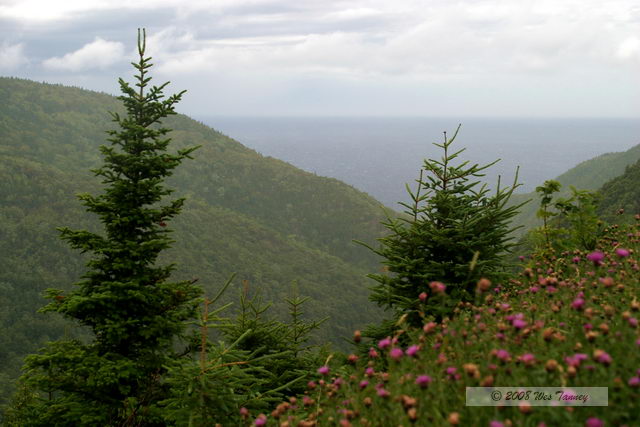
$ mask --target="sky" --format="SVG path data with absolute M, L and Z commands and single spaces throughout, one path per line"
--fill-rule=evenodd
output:
M 170 91 L 188 90 L 178 111 L 197 116 L 403 116 L 458 117 L 637 117 L 640 113 L 640 2 L 634 0 L 149 0 L 0 0 L 0 74 L 118 94 L 117 77 L 132 80 L 137 28 L 146 27 L 148 52 L 153 58 L 155 83 L 171 80 Z

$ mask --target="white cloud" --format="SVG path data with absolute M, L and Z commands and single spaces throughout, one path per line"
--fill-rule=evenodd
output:
M 200 28 L 181 24 L 160 35 L 163 55 L 157 56 L 160 68 L 167 72 L 191 74 L 224 68 L 230 73 L 276 71 L 293 75 L 303 73 L 330 73 L 353 76 L 398 75 L 428 78 L 446 75 L 494 75 L 498 73 L 569 72 L 594 63 L 611 64 L 616 55 L 627 55 L 636 48 L 617 45 L 621 35 L 629 32 L 634 24 L 630 17 L 634 6 L 630 0 L 619 0 L 612 6 L 589 0 L 539 0 L 534 4 L 493 0 L 470 0 L 454 2 L 447 0 L 433 0 L 429 2 L 406 0 L 391 3 L 374 0 L 307 2 L 294 9 L 278 8 L 288 3 L 281 1 L 237 0 L 236 7 L 243 5 L 247 10 L 238 11 L 231 8 L 213 25 L 228 30 L 221 36 L 199 34 Z M 269 9 L 261 10 L 259 5 L 270 5 Z M 155 39 L 149 46 L 159 45 Z
M 124 49 L 124 45 L 119 42 L 108 41 L 98 37 L 96 37 L 94 41 L 73 52 L 65 54 L 63 57 L 53 57 L 43 61 L 44 67 L 55 70 L 80 71 L 98 68 L 105 68 L 123 59 Z
M 16 69 L 22 65 L 26 64 L 28 61 L 23 51 L 25 46 L 22 43 L 14 44 L 13 45 L 6 42 L 3 42 L 0 46 L 0 69 L 7 70 L 11 70 Z
M 626 60 L 634 58 L 640 58 L 640 39 L 634 37 L 630 37 L 623 41 L 619 46 L 617 50 L 617 54 L 620 59 Z
M 523 92 L 557 96 L 557 88 L 569 82 L 585 92 L 598 90 L 606 95 L 613 82 L 621 88 L 634 87 L 640 56 L 640 8 L 635 0 L 538 0 L 534 1 L 475 0 L 231 0 L 67 0 L 58 3 L 47 0 L 0 0 L 0 18 L 9 19 L 30 37 L 20 39 L 29 44 L 29 53 L 46 51 L 47 43 L 67 43 L 74 40 L 91 40 L 96 34 L 109 35 L 109 41 L 98 39 L 74 52 L 75 46 L 64 48 L 65 56 L 33 59 L 48 69 L 79 71 L 91 68 L 105 68 L 117 61 L 124 66 L 134 57 L 135 29 L 142 17 L 148 33 L 147 47 L 160 78 L 183 81 L 188 88 L 216 87 L 238 81 L 238 88 L 251 87 L 257 93 L 271 94 L 289 91 L 298 95 L 310 90 L 305 82 L 322 81 L 327 93 L 340 93 L 329 89 L 365 85 L 372 92 L 393 96 L 396 89 L 424 96 L 458 90 L 476 91 L 485 103 L 488 87 L 512 87 L 504 99 L 515 99 L 511 93 L 532 85 L 540 90 Z M 52 32 L 51 42 L 42 37 L 45 29 Z

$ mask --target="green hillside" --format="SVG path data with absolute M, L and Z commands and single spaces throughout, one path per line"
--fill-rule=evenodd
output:
M 379 202 L 338 180 L 315 176 L 276 159 L 265 157 L 218 132 L 179 114 L 164 124 L 173 129 L 174 148 L 200 145 L 193 160 L 186 162 L 168 182 L 177 190 L 175 195 L 188 197 L 185 209 L 172 226 L 176 243 L 164 260 L 178 263 L 176 278 L 197 278 L 208 294 L 212 294 L 233 272 L 237 273 L 236 284 L 226 298 L 234 301 L 242 281 L 247 280 L 251 290 L 260 289 L 265 298 L 274 300 L 274 312 L 283 312 L 282 298 L 290 294 L 294 280 L 301 294 L 313 297 L 304 311 L 312 318 L 329 317 L 319 335 L 319 340 L 337 343 L 354 329 L 376 319 L 379 313 L 367 300 L 369 281 L 363 276 L 379 268 L 377 259 L 368 251 L 352 242 L 354 238 L 373 244 L 382 231 L 379 223 L 384 213 Z M 93 221 L 73 195 L 80 192 L 100 192 L 100 182 L 89 170 L 100 163 L 98 147 L 105 143 L 105 130 L 114 128 L 107 111 L 120 111 L 119 101 L 111 96 L 75 88 L 43 84 L 18 79 L 0 78 L 0 184 L 0 279 L 0 365 L 0 379 L 4 383 L 17 374 L 23 355 L 32 352 L 45 341 L 78 331 L 58 319 L 34 313 L 45 301 L 40 297 L 45 288 L 69 289 L 84 271 L 84 260 L 59 240 L 55 227 L 95 228 Z
M 627 167 L 622 175 L 617 176 L 604 184 L 600 189 L 602 198 L 598 213 L 605 219 L 612 222 L 621 223 L 630 223 L 636 214 L 640 214 L 640 161 L 636 163 Z
M 624 172 L 626 167 L 634 163 L 640 159 L 640 145 L 637 145 L 624 152 L 606 153 L 581 163 L 556 178 L 562 185 L 560 196 L 566 196 L 570 194 L 569 188 L 570 184 L 580 190 L 597 190 L 608 181 L 618 176 Z M 542 224 L 536 216 L 536 212 L 539 207 L 539 199 L 535 192 L 523 194 L 514 194 L 511 202 L 516 204 L 532 198 L 531 202 L 522 207 L 521 211 L 514 219 L 514 226 L 524 226 L 516 233 L 520 237 L 524 232 Z

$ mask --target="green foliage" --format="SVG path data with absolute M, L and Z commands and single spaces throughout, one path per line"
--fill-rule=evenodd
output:
M 547 180 L 544 185 L 536 188 L 541 200 L 537 216 L 543 220 L 543 226 L 531 233 L 530 237 L 533 241 L 537 251 L 546 253 L 550 255 L 571 249 L 594 250 L 602 232 L 603 224 L 596 213 L 599 200 L 598 193 L 586 190 L 578 190 L 574 187 L 570 186 L 571 198 L 554 198 L 554 194 L 560 192 L 561 184 L 556 180 Z
M 482 277 L 496 279 L 503 276 L 504 263 L 503 256 L 513 246 L 509 242 L 509 220 L 516 214 L 518 206 L 506 207 L 507 203 L 515 187 L 500 188 L 500 183 L 492 196 L 486 185 L 481 185 L 477 178 L 483 176 L 481 172 L 496 162 L 483 166 L 466 162 L 456 165 L 452 163 L 464 150 L 452 153 L 448 150 L 458 134 L 457 130 L 453 137 L 435 145 L 443 150 L 444 154 L 441 160 L 426 159 L 418 180 L 418 188 L 414 193 L 406 186 L 413 203 L 404 205 L 406 215 L 398 218 L 388 218 L 384 225 L 390 233 L 379 240 L 380 248 L 373 251 L 384 259 L 385 273 L 368 275 L 378 283 L 372 289 L 371 300 L 388 309 L 394 309 L 395 318 L 407 313 L 411 324 L 420 324 L 423 314 L 441 318 L 449 314 L 460 301 L 473 301 L 476 282 Z M 446 290 L 442 292 L 442 284 L 446 284 Z M 422 301 L 418 296 L 423 293 Z
M 179 149 L 176 154 L 167 153 L 169 128 L 158 126 L 163 118 L 175 114 L 174 105 L 180 100 L 182 92 L 164 99 L 163 90 L 167 84 L 147 89 L 151 78 L 147 76 L 150 58 L 144 58 L 145 44 L 144 35 L 138 41 L 139 62 L 132 65 L 138 70 L 136 88 L 119 79 L 126 116 L 113 112 L 113 119 L 121 129 L 108 132 L 111 145 L 101 147 L 105 165 L 93 171 L 107 187 L 101 195 L 82 194 L 78 196 L 88 211 L 97 215 L 104 229 L 104 234 L 83 230 L 60 229 L 62 238 L 73 248 L 91 254 L 83 280 L 68 294 L 56 289 L 48 289 L 49 304 L 43 310 L 58 313 L 90 329 L 94 339 L 88 344 L 75 340 L 62 340 L 50 343 L 40 353 L 27 357 L 24 383 L 41 394 L 34 402 L 38 409 L 37 419 L 29 419 L 28 425 L 153 425 L 159 422 L 157 402 L 165 393 L 162 377 L 167 361 L 173 358 L 174 339 L 182 334 L 187 320 L 193 317 L 200 291 L 191 281 L 168 282 L 174 265 L 156 266 L 157 257 L 172 244 L 166 223 L 180 212 L 184 199 L 178 199 L 163 205 L 161 200 L 173 191 L 163 185 L 164 180 L 194 149 Z
M 575 247 L 585 250 L 594 250 L 599 239 L 602 235 L 603 229 L 603 224 L 597 213 L 597 209 L 600 199 L 599 193 L 586 190 L 578 190 L 571 185 L 571 197 L 567 199 L 562 198 L 557 200 L 555 205 L 564 218 L 569 224 L 569 232 L 571 240 L 571 244 Z
M 302 391 L 304 386 L 302 381 L 318 364 L 319 352 L 313 351 L 313 347 L 308 345 L 311 333 L 319 328 L 324 321 L 310 321 L 304 319 L 302 308 L 310 297 L 299 297 L 295 284 L 293 288 L 292 295 L 286 299 L 289 309 L 289 321 L 285 322 L 268 315 L 271 304 L 263 302 L 259 291 L 250 297 L 247 281 L 240 297 L 240 305 L 236 319 L 232 323 L 222 324 L 218 328 L 228 342 L 237 342 L 238 348 L 266 362 L 258 364 L 263 369 L 261 374 L 255 374 L 263 385 L 254 388 L 264 393 L 279 387 L 285 394 L 294 394 Z M 282 384 L 289 384 L 286 388 L 281 388 Z
M 209 330 L 229 323 L 228 319 L 219 314 L 231 304 L 224 305 L 213 310 L 210 309 L 219 299 L 231 282 L 233 275 L 214 299 L 204 301 L 202 313 L 197 324 L 200 330 L 200 340 L 197 358 L 180 358 L 168 362 L 165 380 L 169 391 L 168 398 L 160 403 L 163 408 L 163 416 L 170 424 L 196 426 L 209 426 L 219 422 L 240 422 L 240 408 L 248 406 L 262 409 L 267 408 L 267 401 L 261 392 L 265 381 L 256 377 L 260 374 L 264 374 L 263 368 L 255 366 L 257 359 L 253 354 L 239 349 L 238 345 L 250 330 L 229 345 L 222 341 L 211 343 L 209 339 Z
M 550 218 L 554 217 L 558 213 L 549 210 L 553 198 L 553 194 L 559 191 L 561 186 L 559 182 L 554 180 L 548 180 L 541 186 L 536 187 L 536 191 L 540 197 L 540 207 L 536 215 L 543 220 L 543 225 L 541 229 L 547 247 L 551 247 L 551 240 L 550 235 L 551 231 L 548 225 Z
M 291 323 L 284 323 L 271 318 L 266 314 L 269 306 L 262 303 L 258 295 L 248 299 L 247 283 L 240 299 L 240 311 L 233 321 L 219 314 L 231 304 L 224 305 L 214 310 L 210 310 L 231 283 L 231 278 L 214 299 L 205 301 L 202 315 L 198 324 L 200 333 L 197 358 L 177 359 L 168 366 L 168 374 L 165 380 L 171 396 L 162 403 L 166 420 L 177 425 L 210 426 L 216 423 L 237 424 L 242 422 L 241 409 L 254 413 L 269 412 L 274 403 L 282 400 L 285 396 L 304 392 L 304 381 L 319 363 L 320 355 L 304 344 L 308 341 L 310 332 L 317 328 L 320 322 L 302 320 L 301 306 L 307 299 L 294 295 L 287 299 L 291 309 Z M 223 340 L 213 343 L 209 339 L 211 330 L 222 333 Z

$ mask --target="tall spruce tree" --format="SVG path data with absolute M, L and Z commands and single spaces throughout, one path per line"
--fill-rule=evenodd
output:
M 381 247 L 372 250 L 383 258 L 384 273 L 368 275 L 378 283 L 372 288 L 370 299 L 379 305 L 394 312 L 393 318 L 379 327 L 371 327 L 367 334 L 376 337 L 391 332 L 395 320 L 406 314 L 409 323 L 419 325 L 424 315 L 439 318 L 450 314 L 459 301 L 473 301 L 475 297 L 475 285 L 480 278 L 499 279 L 505 265 L 504 256 L 511 246 L 509 222 L 521 205 L 508 207 L 508 201 L 517 184 L 517 177 L 512 187 L 500 188 L 500 181 L 493 193 L 478 178 L 484 176 L 482 172 L 498 161 L 482 166 L 466 161 L 454 164 L 463 149 L 451 153 L 450 148 L 460 130 L 459 126 L 452 138 L 447 138 L 446 132 L 443 144 L 433 144 L 444 151 L 441 160 L 425 159 L 418 178 L 416 192 L 407 187 L 412 203 L 400 203 L 406 208 L 405 215 L 398 218 L 388 217 L 383 224 L 390 233 L 379 240 Z
M 145 33 L 138 31 L 138 63 L 132 63 L 136 70 L 135 87 L 119 78 L 126 115 L 111 113 L 119 129 L 108 132 L 110 144 L 101 147 L 105 165 L 93 171 L 105 185 L 104 192 L 96 196 L 85 194 L 79 196 L 87 211 L 96 214 L 104 227 L 103 234 L 60 228 L 62 238 L 74 248 L 91 254 L 87 271 L 74 290 L 66 295 L 62 291 L 50 289 L 47 296 L 52 300 L 42 311 L 59 313 L 90 329 L 94 337 L 91 343 L 68 340 L 51 343 L 38 354 L 27 357 L 23 382 L 40 396 L 23 407 L 24 425 L 163 425 L 157 403 L 167 395 L 162 379 L 167 361 L 175 356 L 176 340 L 183 332 L 186 320 L 194 317 L 200 291 L 191 281 L 173 282 L 169 280 L 175 265 L 157 266 L 158 255 L 173 243 L 166 223 L 180 212 L 184 198 L 163 203 L 163 198 L 173 193 L 162 182 L 196 148 L 182 149 L 172 154 L 168 150 L 170 129 L 162 126 L 162 119 L 175 114 L 174 107 L 185 91 L 165 98 L 163 91 L 167 84 L 150 87 L 150 58 L 145 56 Z

